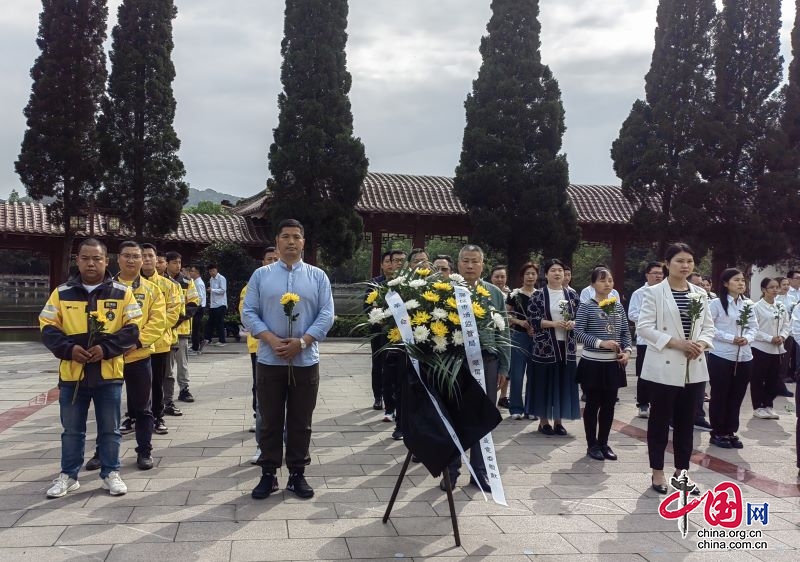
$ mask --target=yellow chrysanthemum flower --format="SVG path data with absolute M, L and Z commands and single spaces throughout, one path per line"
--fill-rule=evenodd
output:
M 416 274 L 421 277 L 426 277 L 430 275 L 431 274 L 431 270 L 427 268 L 416 269 Z
M 457 309 L 457 303 L 455 298 L 453 297 L 449 297 L 445 302 L 446 306 L 453 309 Z
M 100 318 L 99 313 L 98 311 L 93 311 L 88 314 L 93 318 L 96 319 L 96 320 Z
M 448 315 L 448 319 L 452 324 L 456 325 L 460 325 L 460 318 L 457 312 L 450 312 Z
M 442 282 L 436 282 L 432 284 L 433 288 L 440 291 L 451 292 L 453 291 L 453 287 L 450 283 Z
M 402 337 L 399 329 L 396 327 L 390 329 L 387 335 L 388 341 L 392 343 L 397 343 L 401 341 Z
M 439 321 L 437 321 L 430 324 L 430 329 L 434 336 L 444 336 L 449 333 L 449 331 L 446 325 Z
M 612 306 L 616 304 L 618 298 L 614 297 L 610 297 L 603 300 L 599 303 L 599 307 L 604 308 L 608 306 Z
M 368 294 L 365 300 L 366 304 L 371 305 L 376 301 L 379 295 L 378 290 L 374 290 Z
M 481 296 L 486 297 L 490 297 L 491 293 L 484 287 L 482 285 L 478 284 L 476 287 L 476 293 Z
M 432 291 L 426 291 L 421 295 L 423 299 L 424 299 L 430 302 L 435 303 L 439 301 L 440 300 L 440 296 L 434 292 Z
M 484 318 L 486 314 L 486 310 L 478 303 L 477 302 L 473 302 L 472 304 L 473 312 L 476 318 L 480 319 Z
M 300 296 L 294 293 L 288 293 L 283 294 L 280 300 L 280 304 L 284 306 L 291 302 L 296 303 L 300 301 Z
M 411 325 L 420 325 L 425 324 L 431 320 L 431 315 L 424 311 L 420 310 L 413 315 L 411 319 Z

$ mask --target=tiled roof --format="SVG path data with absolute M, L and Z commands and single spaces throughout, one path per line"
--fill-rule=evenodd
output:
M 262 245 L 267 242 L 260 230 L 255 228 L 250 217 L 231 214 L 220 214 L 212 215 L 204 214 L 182 213 L 177 230 L 166 235 L 162 239 L 207 244 L 218 242 L 229 242 L 248 245 Z M 63 235 L 64 227 L 52 225 L 47 218 L 46 207 L 43 203 L 0 203 L 0 233 L 7 233 L 37 235 Z M 108 235 L 105 216 L 95 214 L 93 232 L 95 236 L 103 237 Z M 117 237 L 132 236 L 132 231 L 123 228 Z M 85 229 L 76 233 L 77 236 L 88 236 L 91 229 Z
M 361 196 L 355 207 L 359 213 L 429 215 L 442 216 L 467 214 L 467 210 L 456 197 L 453 190 L 453 178 L 440 176 L 419 176 L 400 174 L 368 173 L 363 183 Z M 629 224 L 636 207 L 624 198 L 621 187 L 612 185 L 568 185 L 567 193 L 576 210 L 579 224 Z M 261 215 L 268 197 L 262 194 L 248 199 L 244 206 L 237 206 L 232 212 L 246 216 Z

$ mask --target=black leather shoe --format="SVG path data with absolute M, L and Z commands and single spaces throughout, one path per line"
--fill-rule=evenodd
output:
M 391 438 L 394 440 L 401 440 L 403 439 L 403 435 L 402 431 L 398 428 L 393 431 Z
M 141 470 L 149 470 L 153 468 L 154 464 L 152 456 L 149 453 L 145 454 L 139 453 L 137 456 L 137 467 Z
M 510 406 L 509 400 L 507 397 L 503 397 L 498 400 L 497 405 L 500 408 L 508 409 Z
M 383 403 L 381 399 L 376 399 L 372 407 L 373 409 L 378 411 L 383 410 Z
M 651 488 L 655 491 L 660 494 L 667 494 L 668 490 L 666 485 L 664 484 L 656 484 L 651 480 Z
M 732 444 L 728 438 L 724 436 L 712 436 L 710 439 L 710 444 L 722 448 L 728 449 L 732 448 Z
M 251 495 L 254 499 L 265 499 L 272 493 L 279 490 L 276 474 L 266 473 L 268 474 L 263 474 L 257 486 L 252 490 Z
M 169 404 L 164 407 L 164 412 L 166 415 L 175 416 L 182 416 L 183 414 L 181 410 L 176 406 L 173 404 Z
M 471 485 L 481 489 L 482 491 L 487 492 L 491 491 L 491 487 L 486 474 L 477 473 L 478 481 L 471 477 L 470 482 Z
M 606 444 L 601 445 L 601 450 L 603 457 L 607 460 L 616 461 L 618 458 L 614 451 Z
M 178 400 L 181 401 L 185 402 L 190 403 L 194 402 L 195 400 L 188 388 L 185 389 L 180 391 L 178 396 Z
M 587 455 L 592 458 L 599 461 L 603 461 L 605 458 L 603 451 L 600 445 L 593 445 L 587 449 Z
M 440 490 L 445 491 L 446 493 L 447 489 L 446 482 L 444 478 L 443 477 L 440 481 L 439 486 Z M 450 479 L 451 485 L 453 490 L 455 490 L 457 477 L 455 477 L 451 475 Z
M 307 499 L 314 496 L 314 491 L 306 481 L 303 473 L 297 472 L 291 474 L 288 481 L 286 489 L 294 493 L 299 497 L 303 499 Z
M 553 427 L 549 424 L 542 424 L 544 425 L 539 425 L 537 431 L 546 435 L 554 435 L 555 431 L 554 433 Z
M 794 397 L 794 393 L 788 389 L 784 389 L 779 392 L 778 391 L 778 396 L 787 397 L 789 398 Z
M 566 430 L 562 424 L 556 424 L 554 427 L 554 431 L 556 435 L 563 436 L 567 436 L 568 434 L 567 430 Z
M 687 488 L 689 495 L 694 496 L 700 496 L 700 490 L 698 485 L 689 479 L 687 484 Z M 674 473 L 670 481 L 670 486 L 674 489 L 680 492 L 680 483 L 678 474 Z
M 728 436 L 728 440 L 732 448 L 737 449 L 741 449 L 743 448 L 743 444 L 739 438 L 735 435 Z
M 97 452 L 95 452 L 91 459 L 86 463 L 85 470 L 90 471 L 97 470 L 101 468 L 101 462 L 99 456 Z

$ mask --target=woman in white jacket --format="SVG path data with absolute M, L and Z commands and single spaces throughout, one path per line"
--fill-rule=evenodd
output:
M 713 348 L 714 327 L 709 310 L 707 294 L 702 288 L 688 283 L 687 279 L 694 268 L 694 253 L 687 244 L 677 243 L 668 247 L 665 253 L 665 281 L 646 289 L 637 325 L 637 333 L 648 342 L 641 376 L 647 383 L 651 402 L 647 436 L 649 460 L 652 471 L 652 489 L 663 494 L 667 494 L 667 484 L 664 472 L 664 454 L 669 438 L 670 419 L 673 425 L 673 445 L 676 476 L 682 471 L 688 471 L 693 445 L 693 427 L 696 400 L 709 376 L 703 351 Z M 702 307 L 699 317 L 694 322 L 688 315 L 689 303 L 696 300 Z M 699 495 L 699 489 L 693 484 L 692 495 Z
M 783 359 L 785 352 L 784 343 L 790 332 L 790 319 L 786 307 L 776 299 L 779 291 L 779 284 L 776 279 L 764 278 L 761 283 L 762 299 L 757 302 L 754 308 L 758 327 L 752 347 L 753 357 L 753 370 L 751 374 L 751 398 L 754 411 L 753 417 L 759 419 L 779 419 L 773 408 L 773 402 L 779 386 Z

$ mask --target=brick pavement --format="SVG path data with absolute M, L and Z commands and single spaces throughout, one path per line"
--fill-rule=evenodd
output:
M 169 435 L 154 436 L 156 469 L 142 473 L 135 468 L 134 435 L 123 437 L 123 475 L 130 493 L 116 499 L 100 489 L 97 473 L 81 473 L 81 489 L 61 499 L 47 500 L 43 494 L 58 471 L 60 423 L 50 391 L 56 383 L 55 362 L 39 344 L 0 343 L 0 560 L 298 560 L 370 559 L 603 560 L 800 560 L 800 493 L 794 461 L 794 415 L 786 414 L 778 421 L 753 420 L 746 399 L 742 414 L 743 451 L 708 449 L 708 433 L 696 433 L 695 449 L 714 456 L 695 455 L 694 477 L 706 489 L 722 481 L 718 459 L 737 469 L 745 501 L 770 501 L 769 525 L 762 531 L 770 549 L 762 552 L 698 551 L 696 531 L 702 526 L 699 509 L 690 516 L 690 537 L 682 540 L 675 523 L 662 520 L 657 513 L 659 498 L 650 490 L 645 442 L 639 438 L 646 421 L 635 418 L 633 377 L 623 392 L 611 441 L 621 460 L 601 463 L 587 459 L 580 421 L 567 422 L 569 437 L 548 437 L 535 433 L 535 422 L 506 420 L 494 431 L 509 507 L 488 503 L 461 477 L 455 495 L 463 546 L 454 548 L 446 499 L 422 466 L 411 465 L 388 525 L 379 521 L 406 453 L 402 443 L 390 440 L 391 424 L 380 422 L 380 413 L 371 410 L 368 349 L 342 340 L 322 344 L 322 376 L 312 444 L 312 464 L 306 474 L 317 495 L 307 502 L 282 491 L 260 502 L 248 495 L 259 478 L 259 469 L 248 464 L 256 446 L 250 426 L 250 364 L 243 345 L 232 344 L 191 359 L 192 390 L 198 401 L 184 406 L 184 417 L 168 419 Z M 779 398 L 776 409 L 782 412 L 790 402 Z M 286 472 L 279 474 L 282 488 L 286 483 Z

